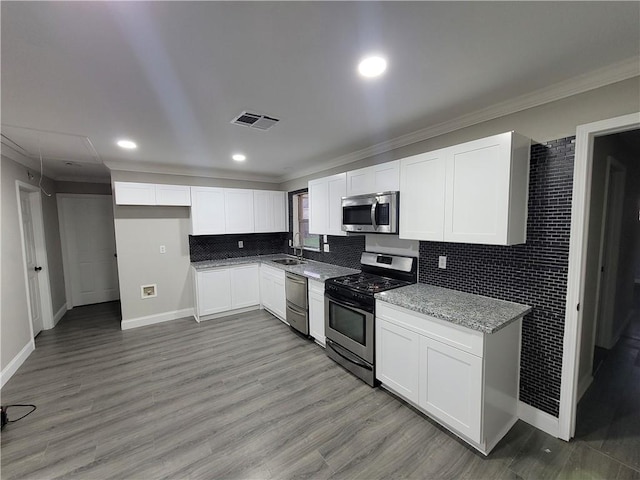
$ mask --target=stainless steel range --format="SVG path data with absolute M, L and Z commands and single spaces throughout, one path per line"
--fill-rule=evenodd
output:
M 325 331 L 328 356 L 371 386 L 375 386 L 375 337 L 375 301 L 374 294 L 380 292 L 416 283 L 417 279 L 417 258 L 364 252 L 361 256 L 361 273 L 330 279 L 325 282 Z

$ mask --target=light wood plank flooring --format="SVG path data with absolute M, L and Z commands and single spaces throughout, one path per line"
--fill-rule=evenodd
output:
M 321 348 L 300 337 L 268 313 L 259 311 L 197 324 L 192 318 L 122 332 L 119 326 L 119 304 L 108 303 L 72 309 L 54 330 L 42 332 L 36 340 L 37 349 L 2 390 L 2 403 L 36 403 L 38 410 L 21 421 L 10 425 L 2 432 L 1 478 L 155 479 L 170 478 L 280 478 L 414 478 L 525 479 L 554 478 L 640 478 L 640 466 L 624 444 L 638 445 L 638 407 L 630 414 L 637 422 L 617 427 L 614 437 L 596 434 L 567 443 L 553 438 L 519 421 L 487 459 L 384 390 L 370 388 L 328 359 Z M 625 452 L 619 460 L 615 452 Z

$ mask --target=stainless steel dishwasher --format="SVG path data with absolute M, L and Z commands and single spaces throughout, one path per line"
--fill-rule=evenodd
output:
M 307 278 L 302 276 L 287 272 L 285 285 L 286 295 L 286 319 L 292 328 L 307 336 L 309 335 L 308 312 Z

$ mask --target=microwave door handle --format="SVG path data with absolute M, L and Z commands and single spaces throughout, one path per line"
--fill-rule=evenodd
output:
M 376 231 L 378 227 L 377 223 L 376 222 L 376 212 L 378 204 L 378 199 L 376 198 L 372 205 L 371 210 L 371 223 L 374 231 Z

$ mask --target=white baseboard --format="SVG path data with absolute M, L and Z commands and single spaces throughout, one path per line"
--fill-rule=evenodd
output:
M 187 317 L 194 317 L 194 308 L 187 308 L 187 309 L 165 312 L 158 314 L 140 317 L 121 321 L 121 329 L 124 330 L 146 326 L 150 325 L 179 319 Z
M 518 418 L 554 437 L 559 438 L 559 419 L 521 401 L 518 401 Z
M 0 373 L 0 388 L 2 388 L 7 382 L 16 372 L 19 368 L 29 356 L 35 349 L 35 343 L 32 338 L 13 359 L 9 363 Z
M 67 304 L 68 303 L 64 303 L 61 307 L 55 314 L 53 318 L 53 326 L 52 328 L 56 326 L 57 324 L 62 318 L 66 313 L 68 311 Z
M 578 403 L 582 397 L 585 393 L 593 381 L 593 375 L 589 374 L 583 377 L 578 383 L 577 400 Z

